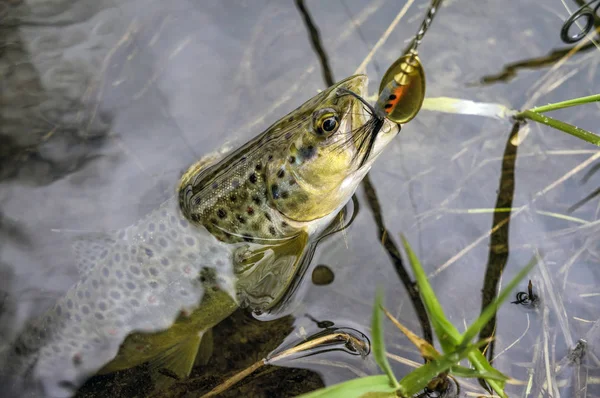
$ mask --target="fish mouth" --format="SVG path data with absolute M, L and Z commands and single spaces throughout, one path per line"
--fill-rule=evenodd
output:
M 358 169 L 361 169 L 372 158 L 373 150 L 379 134 L 386 121 L 385 117 L 376 112 L 375 108 L 364 99 L 361 95 L 346 87 L 341 87 L 337 89 L 337 95 L 341 96 L 350 95 L 358 100 L 351 108 L 349 117 L 351 126 L 358 125 L 358 127 L 352 131 L 352 135 L 356 150 L 356 156 L 359 160 Z M 367 82 L 366 76 L 357 82 L 356 88 L 361 92 L 366 91 Z M 362 75 L 353 78 L 363 77 Z

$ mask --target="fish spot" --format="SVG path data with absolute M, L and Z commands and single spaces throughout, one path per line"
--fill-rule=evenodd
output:
M 309 146 L 303 147 L 302 147 L 299 149 L 299 153 L 304 160 L 309 159 L 315 156 L 316 152 L 316 150 L 314 146 L 310 145 Z
M 269 155 L 268 157 L 268 161 L 272 161 L 273 157 L 273 155 Z
M 119 300 L 121 297 L 121 293 L 120 293 L 117 291 L 111 291 L 110 293 L 110 297 L 116 300 Z
M 177 220 L 175 216 L 173 215 L 171 215 L 170 218 L 170 222 L 173 224 L 175 224 Z
M 227 214 L 225 210 L 221 208 L 217 210 L 217 213 L 218 217 L 222 219 L 225 218 Z
M 150 287 L 154 289 L 158 288 L 159 285 L 158 282 L 154 281 L 150 281 L 148 284 Z
M 168 245 L 168 243 L 166 239 L 162 237 L 159 240 L 159 245 L 162 247 L 167 247 Z
M 106 267 L 105 267 L 102 269 L 102 273 L 104 277 L 109 277 L 110 273 L 109 269 Z
M 135 275 L 139 275 L 140 274 L 140 270 L 138 266 L 133 265 L 129 267 L 130 271 Z
M 101 313 L 97 312 L 94 315 L 96 319 L 101 320 L 105 319 L 104 318 L 104 317 Z
M 70 299 L 68 299 L 66 304 L 68 309 L 72 309 L 73 307 L 73 301 Z
M 248 207 L 247 210 L 247 214 L 251 216 L 253 215 L 255 211 L 254 210 L 252 207 Z
M 290 186 L 294 186 L 296 183 L 297 182 L 293 179 L 289 179 L 288 183 L 289 183 Z
M 282 191 L 281 193 L 281 197 L 282 199 L 286 199 L 290 196 L 289 195 L 288 191 Z
M 73 355 L 72 360 L 73 364 L 76 366 L 78 366 L 82 364 L 82 358 L 80 354 L 78 353 L 77 353 Z
M 115 273 L 115 274 L 118 279 L 122 279 L 124 275 L 122 271 L 118 270 Z
M 130 299 L 129 304 L 130 302 L 130 305 L 134 307 L 138 307 L 140 304 L 138 300 L 136 299 Z
M 253 202 L 257 205 L 260 205 L 261 203 L 261 198 L 259 196 L 255 195 L 253 195 L 252 198 Z
M 255 169 L 256 171 L 260 171 L 262 168 L 262 166 L 259 162 L 257 165 L 256 163 Z
M 277 184 L 272 184 L 271 186 L 271 190 L 272 196 L 274 199 L 278 199 L 279 197 L 279 188 Z
M 251 183 L 255 184 L 257 181 L 257 175 L 254 173 L 252 173 L 248 178 Z
M 130 290 L 135 290 L 136 288 L 136 287 L 135 283 L 134 283 L 130 281 L 125 284 L 125 286 Z
M 156 227 L 154 223 L 150 223 L 148 226 L 148 230 L 151 232 L 154 232 Z
M 55 309 L 56 314 L 59 316 L 61 315 L 62 311 L 62 307 L 59 305 L 57 305 Z
M 187 237 L 186 236 L 185 241 L 188 246 L 194 246 L 195 242 L 193 238 L 191 237 Z
M 290 156 L 289 159 L 289 163 L 293 164 L 297 161 L 296 160 L 295 156 Z
M 156 276 L 160 273 L 159 272 L 156 268 L 152 267 L 150 268 L 149 269 L 149 273 L 154 276 Z
M 292 133 L 291 132 L 287 132 L 285 135 L 285 139 L 287 140 L 291 138 L 292 137 Z
M 192 220 L 192 221 L 197 222 L 201 221 L 200 220 L 200 215 L 196 213 L 192 213 L 190 216 Z
M 84 294 L 83 291 L 79 290 L 78 292 L 77 290 L 77 295 L 79 299 L 83 299 L 84 298 Z
M 213 218 L 210 219 L 211 224 L 216 225 L 220 224 L 219 223 L 217 219 Z
M 81 312 L 85 315 L 89 314 L 90 312 L 90 310 L 88 306 L 85 305 L 81 307 Z
M 117 263 L 119 263 L 121 259 L 121 257 L 119 253 L 116 253 L 114 256 L 114 261 Z
M 98 289 L 99 286 L 99 282 L 96 280 L 92 280 L 92 285 L 94 289 Z
M 277 174 L 278 179 L 279 178 L 283 178 L 285 176 L 285 172 L 284 169 L 280 169 Z
M 180 224 L 183 228 L 187 228 L 189 225 L 189 223 L 184 219 L 180 219 Z
M 148 248 L 146 248 L 145 251 L 146 255 L 150 258 L 153 257 L 154 254 L 152 250 Z
M 169 266 L 169 261 L 168 259 L 163 257 L 161 260 L 161 264 L 166 267 Z
M 237 216 L 236 214 L 236 219 L 237 219 L 239 223 L 244 224 L 246 221 L 244 217 L 238 214 Z
M 282 228 L 283 227 L 284 228 L 288 227 L 288 223 L 284 221 L 281 223 Z
M 166 230 L 166 226 L 165 225 L 161 223 L 160 225 L 159 223 L 159 229 L 162 233 L 163 232 Z
M 391 108 L 393 105 L 394 104 L 389 104 L 389 103 L 385 105 L 384 108 L 387 109 Z
M 265 211 L 264 215 L 265 217 L 268 221 L 272 221 L 271 216 L 267 213 Z
M 252 242 L 253 240 L 253 238 L 248 236 L 244 236 L 243 239 L 244 241 L 248 242 Z
M 240 183 L 238 179 L 234 179 L 233 178 L 232 183 L 233 188 L 238 188 L 240 185 Z
M 235 194 L 231 194 L 233 195 L 230 195 L 230 199 L 232 202 L 236 202 L 237 200 L 237 196 Z
M 98 309 L 102 311 L 106 311 L 107 307 L 107 303 L 102 301 L 98 303 Z
M 275 226 L 271 226 L 269 227 L 269 231 L 272 235 L 276 235 L 276 231 L 274 227 Z
M 397 97 L 396 95 L 392 94 L 388 97 L 390 101 L 391 100 L 395 100 Z
M 213 190 L 214 189 L 217 189 L 218 187 L 218 182 L 214 182 L 212 185 Z

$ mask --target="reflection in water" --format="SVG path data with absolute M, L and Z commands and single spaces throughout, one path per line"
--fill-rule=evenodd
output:
M 481 312 L 493 302 L 497 295 L 500 280 L 509 256 L 509 238 L 511 214 L 498 211 L 494 215 L 491 229 L 490 244 L 487 265 L 483 283 L 482 293 Z M 508 136 L 503 156 L 500 179 L 495 209 L 512 209 L 513 201 L 515 181 L 515 166 L 517 158 L 517 148 L 515 144 L 521 124 L 517 122 L 513 126 L 512 130 Z M 496 314 L 478 334 L 481 340 L 493 337 L 496 327 Z M 489 359 L 494 358 L 494 340 L 481 349 L 486 353 Z
M 596 36 L 596 38 L 585 44 L 571 47 L 553 50 L 548 55 L 510 63 L 503 67 L 503 71 L 495 75 L 489 75 L 481 78 L 479 84 L 486 85 L 503 82 L 505 83 L 515 78 L 519 70 L 524 69 L 536 69 L 551 66 L 564 59 L 577 53 L 581 54 L 596 49 L 598 45 L 596 41 L 599 36 Z M 598 13 L 599 8 L 598 4 L 593 10 L 588 6 L 596 0 L 587 3 L 583 0 L 575 0 L 577 4 L 581 7 L 566 20 L 562 25 L 560 35 L 562 40 L 567 43 L 574 43 L 581 40 L 595 28 L 595 33 L 600 33 L 600 16 Z M 583 17 L 586 19 L 586 24 L 577 34 L 570 38 L 569 31 L 575 24 L 579 24 L 579 19 Z

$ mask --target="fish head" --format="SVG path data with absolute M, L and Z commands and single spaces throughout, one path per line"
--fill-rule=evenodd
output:
M 368 104 L 361 98 L 367 94 L 368 78 L 364 75 L 356 75 L 341 81 L 316 96 L 287 117 L 282 119 L 275 128 L 280 134 L 284 132 L 288 138 L 278 150 L 272 151 L 266 172 L 267 191 L 270 201 L 275 208 L 290 220 L 300 222 L 309 222 L 331 214 L 345 204 L 350 198 L 376 158 L 399 131 L 399 125 L 384 118 L 376 116 Z

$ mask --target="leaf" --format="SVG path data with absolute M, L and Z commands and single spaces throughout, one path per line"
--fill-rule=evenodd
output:
M 381 312 L 383 297 L 382 291 L 378 291 L 376 297 L 372 317 L 372 322 L 371 326 L 372 330 L 373 348 L 373 354 L 378 365 L 386 374 L 391 384 L 396 390 L 399 386 L 398 382 L 387 359 L 386 354 L 384 341 L 383 324 L 381 316 Z
M 485 326 L 494 315 L 502 303 L 508 298 L 512 291 L 531 270 L 537 263 L 537 259 L 534 257 L 524 268 L 520 270 L 516 276 L 512 279 L 495 299 L 495 300 L 486 307 L 479 316 L 468 328 L 463 334 L 461 344 L 465 344 L 472 340 Z
M 456 365 L 452 367 L 451 366 L 450 371 L 454 376 L 466 378 L 483 378 L 487 380 L 505 381 L 509 379 L 506 376 L 502 375 L 502 377 L 498 377 L 498 375 L 484 371 L 480 371 L 476 369 L 469 368 L 458 365 Z
M 428 360 L 437 358 L 442 355 L 435 349 L 435 347 L 425 340 L 416 335 L 403 325 L 394 317 L 389 312 L 384 306 L 382 309 L 386 315 L 394 324 L 419 350 L 421 354 L 424 358 Z
M 427 311 L 430 316 L 433 327 L 442 347 L 445 352 L 450 352 L 456 349 L 462 339 L 462 335 L 458 331 L 446 317 L 441 306 L 436 297 L 425 273 L 418 259 L 414 253 L 405 237 L 401 233 L 401 238 L 412 269 L 415 276 L 420 293 Z M 509 379 L 504 375 L 493 367 L 480 351 L 476 350 L 468 353 L 467 357 L 473 366 L 480 371 L 484 371 L 493 375 L 495 379 Z M 492 380 L 488 380 L 488 383 L 500 397 L 506 397 L 504 390 L 505 381 Z
M 400 387 L 399 391 L 405 396 L 410 397 L 416 394 L 425 388 L 432 379 L 441 373 L 446 371 L 456 364 L 470 353 L 478 351 L 479 347 L 483 346 L 489 343 L 489 339 L 485 339 L 475 344 L 470 344 L 466 347 L 462 347 L 455 351 L 447 353 L 440 357 L 427 363 L 411 372 L 400 381 Z
M 453 351 L 461 339 L 461 335 L 451 322 L 447 319 L 439 302 L 418 259 L 405 237 L 401 233 L 401 238 L 412 269 L 415 276 L 419 291 L 427 311 L 431 318 L 432 325 L 445 353 Z
M 350 398 L 383 397 L 382 393 L 388 393 L 390 397 L 394 397 L 396 388 L 391 386 L 387 375 L 377 375 L 359 378 L 310 392 L 302 395 L 296 398 Z

